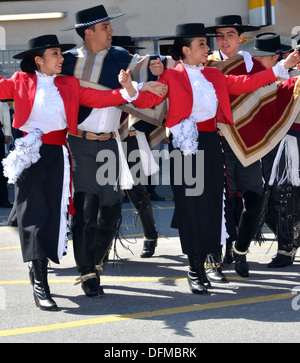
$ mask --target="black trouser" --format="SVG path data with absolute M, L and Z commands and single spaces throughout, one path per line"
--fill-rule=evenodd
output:
M 135 185 L 129 190 L 125 190 L 126 193 L 131 203 L 135 208 L 137 212 L 140 221 L 144 236 L 146 240 L 154 241 L 158 239 L 158 234 L 156 230 L 156 225 L 153 216 L 151 201 L 150 196 L 145 186 L 135 181 Z M 138 150 L 138 145 L 136 136 L 129 136 L 123 141 L 127 143 L 127 161 L 129 158 L 130 152 Z M 128 165 L 130 169 L 136 165 L 137 161 L 128 161 Z
M 156 229 L 156 225 L 153 216 L 151 201 L 149 194 L 143 185 L 138 184 L 131 189 L 126 191 L 127 194 L 130 201 L 135 208 L 140 221 L 144 236 L 146 240 L 153 241 L 157 240 L 158 236 L 157 230 Z
M 99 198 L 95 194 L 81 192 L 79 193 L 75 193 L 74 198 L 75 213 L 72 227 L 73 235 L 74 255 L 78 270 L 81 274 L 93 272 L 95 270 L 95 266 L 100 264 L 105 256 L 107 251 L 110 247 L 117 233 L 121 216 L 121 202 L 111 206 L 101 206 Z
M 266 219 L 266 223 L 278 239 L 278 250 L 282 250 L 290 253 L 294 247 L 300 247 L 300 241 L 300 187 L 296 187 L 286 184 L 281 186 L 275 185 L 271 187 L 271 195 L 269 203 L 268 213 Z
M 235 246 L 236 250 L 240 252 L 246 252 L 251 244 L 252 239 L 256 233 L 259 227 L 267 206 L 269 198 L 269 193 L 267 190 L 262 196 L 254 192 L 248 191 L 243 194 L 244 204 L 244 208 L 240 220 L 238 230 L 238 238 L 237 242 Z
M 228 175 L 229 184 L 232 201 L 234 204 L 237 193 L 242 195 L 244 204 L 242 212 L 236 214 L 236 223 L 238 227 L 238 240 L 235 247 L 239 252 L 245 252 L 249 247 L 252 239 L 258 230 L 261 219 L 267 205 L 268 198 L 268 194 L 264 193 L 262 173 L 260 161 L 255 162 L 248 167 L 244 167 L 233 152 L 225 138 L 222 136 L 222 143 L 225 154 L 225 162 Z
M 270 199 L 268 207 L 268 212 L 266 218 L 266 223 L 268 226 L 277 237 L 278 241 L 278 250 L 282 250 L 290 253 L 294 247 L 299 247 L 300 243 L 299 235 L 300 231 L 300 187 L 296 187 L 286 183 L 282 185 L 277 185 L 275 181 L 274 186 L 268 186 L 270 189 Z M 269 182 L 275 158 L 280 144 L 278 144 L 275 148 L 268 153 L 262 160 L 263 174 L 267 184 Z M 278 171 L 279 178 L 285 173 L 286 163 L 285 150 L 283 150 L 281 157 L 280 156 Z M 298 149 L 300 151 L 300 139 L 297 137 Z

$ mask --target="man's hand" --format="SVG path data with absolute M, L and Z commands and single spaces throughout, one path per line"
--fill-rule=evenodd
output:
M 155 59 L 157 60 L 152 60 L 151 59 L 149 68 L 151 72 L 154 76 L 159 76 L 163 73 L 164 69 L 164 66 L 160 58 Z

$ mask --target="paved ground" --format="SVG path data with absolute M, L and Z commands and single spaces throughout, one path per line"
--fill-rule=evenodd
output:
M 5 226 L 9 209 L 0 209 L 0 343 L 43 342 L 86 342 L 107 343 L 99 346 L 98 355 L 106 357 L 128 354 L 127 358 L 136 360 L 140 357 L 166 357 L 166 351 L 158 351 L 158 343 L 167 348 L 167 343 L 181 343 L 197 350 L 190 352 L 192 359 L 194 354 L 199 357 L 200 352 L 199 343 L 230 342 L 300 342 L 300 259 L 298 251 L 294 265 L 283 269 L 270 269 L 266 266 L 276 250 L 276 244 L 270 241 L 273 237 L 266 228 L 265 235 L 269 240 L 261 247 L 253 244 L 248 258 L 250 264 L 251 276 L 247 279 L 241 279 L 235 274 L 233 265 L 225 266 L 225 273 L 230 282 L 226 284 L 214 284 L 208 296 L 198 296 L 190 293 L 187 283 L 187 260 L 181 251 L 178 237 L 175 230 L 169 228 L 174 206 L 169 188 L 162 187 L 159 192 L 168 198 L 163 202 L 153 202 L 153 209 L 160 236 L 155 256 L 149 259 L 141 259 L 139 255 L 143 242 L 139 222 L 135 226 L 133 208 L 129 203 L 124 203 L 122 229 L 124 244 L 128 249 L 118 245 L 118 252 L 123 261 L 115 263 L 112 255 L 105 267 L 102 282 L 106 293 L 104 297 L 93 299 L 85 297 L 80 286 L 73 286 L 77 275 L 74 263 L 71 236 L 69 246 L 69 255 L 65 257 L 60 265 L 52 264 L 49 273 L 50 286 L 53 297 L 60 308 L 60 312 L 43 312 L 36 308 L 33 301 L 32 290 L 28 278 L 27 266 L 22 261 L 17 229 Z M 127 343 L 148 343 L 146 344 L 131 345 Z M 124 343 L 121 347 L 116 343 Z M 134 350 L 138 350 L 136 357 Z

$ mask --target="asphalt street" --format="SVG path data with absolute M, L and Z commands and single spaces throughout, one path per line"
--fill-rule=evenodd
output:
M 159 187 L 159 193 L 167 198 L 164 202 L 153 202 L 153 210 L 159 234 L 158 246 L 153 257 L 146 259 L 139 258 L 143 242 L 141 229 L 130 203 L 124 203 L 121 231 L 123 245 L 117 243 L 117 251 L 122 261 L 117 261 L 111 253 L 101 278 L 106 295 L 100 298 L 87 298 L 79 285 L 73 285 L 78 275 L 74 262 L 71 235 L 69 243 L 69 254 L 63 258 L 60 265 L 53 264 L 49 265 L 49 282 L 53 297 L 60 309 L 57 313 L 38 310 L 34 304 L 27 266 L 22 260 L 17 229 L 6 225 L 9 209 L 0 209 L 0 343 L 99 343 L 98 357 L 138 359 L 147 357 L 166 358 L 172 354 L 184 355 L 189 358 L 199 358 L 201 343 L 300 343 L 300 261 L 299 250 L 293 265 L 282 269 L 269 269 L 267 265 L 277 248 L 270 231 L 264 227 L 266 241 L 262 246 L 252 243 L 247 259 L 250 265 L 250 277 L 246 279 L 239 278 L 235 273 L 233 264 L 224 266 L 224 271 L 230 283 L 225 284 L 213 284 L 209 294 L 204 296 L 191 294 L 187 282 L 187 257 L 182 254 L 177 231 L 169 228 L 174 208 L 170 187 Z M 169 350 L 178 343 L 181 350 Z M 183 351 L 182 344 L 191 350 Z

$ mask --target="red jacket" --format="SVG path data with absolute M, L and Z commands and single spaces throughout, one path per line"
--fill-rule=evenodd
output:
M 72 76 L 58 76 L 53 80 L 63 100 L 65 109 L 68 127 L 71 133 L 77 134 L 77 122 L 79 105 L 95 108 L 99 108 L 116 106 L 127 102 L 122 97 L 118 89 L 110 91 L 102 91 L 81 87 L 78 80 Z M 37 84 L 37 78 L 36 74 L 32 74 L 20 72 L 16 72 L 10 79 L 0 79 L 0 99 L 13 99 L 15 103 L 15 111 L 13 123 L 13 127 L 18 128 L 25 124 L 29 117 L 33 106 Z
M 217 97 L 219 101 L 219 106 L 217 112 L 217 122 L 233 124 L 229 94 L 239 95 L 244 93 L 248 93 L 261 87 L 277 80 L 272 69 L 260 72 L 250 76 L 246 75 L 241 76 L 225 75 L 217 68 L 207 67 L 202 72 L 206 79 L 212 83 L 215 89 Z M 169 100 L 169 104 L 168 113 L 166 121 L 166 127 L 170 127 L 174 126 L 184 119 L 189 117 L 192 111 L 193 101 L 193 96 L 192 89 L 187 72 L 181 63 L 172 69 L 166 69 L 160 77 L 158 81 L 164 84 L 168 85 L 168 92 L 167 96 Z M 139 108 L 150 108 L 160 103 L 163 99 L 148 92 L 140 92 L 140 97 L 132 103 Z

